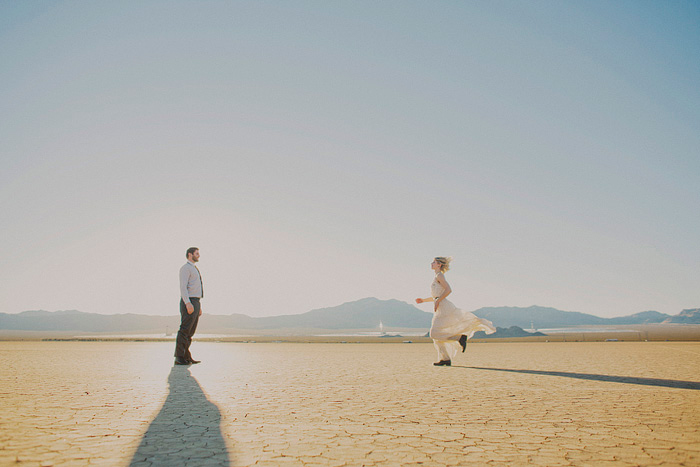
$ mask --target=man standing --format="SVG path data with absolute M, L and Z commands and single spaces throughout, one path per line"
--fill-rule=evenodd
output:
M 175 364 L 180 365 L 184 365 L 200 363 L 201 362 L 193 359 L 189 349 L 196 329 L 199 317 L 202 313 L 200 299 L 203 298 L 203 285 L 200 273 L 195 263 L 199 261 L 200 255 L 198 247 L 192 247 L 187 249 L 186 255 L 187 261 L 180 269 L 179 273 L 180 291 L 181 296 L 180 305 L 181 325 L 177 335 L 175 353 Z

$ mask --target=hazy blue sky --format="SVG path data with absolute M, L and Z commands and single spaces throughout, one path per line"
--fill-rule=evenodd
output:
M 449 278 L 455 304 L 470 310 L 485 306 L 546 306 L 613 317 L 651 309 L 672 314 L 700 305 L 700 2 L 634 1 L 486 1 L 106 2 L 0 2 L 0 243 L 5 251 L 0 266 L 0 312 L 70 309 L 101 313 L 177 314 L 178 274 L 187 246 L 199 246 L 205 286 L 204 312 L 258 316 L 297 313 L 371 296 L 409 301 L 428 294 L 432 273 L 428 267 L 435 254 L 455 257 Z

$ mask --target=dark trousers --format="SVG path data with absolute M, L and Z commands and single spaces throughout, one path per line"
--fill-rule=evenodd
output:
M 192 340 L 192 336 L 194 335 L 198 322 L 201 307 L 200 298 L 190 297 L 190 301 L 194 308 L 194 312 L 191 314 L 188 313 L 184 302 L 181 298 L 180 303 L 181 324 L 177 336 L 176 340 L 175 357 L 177 357 L 188 360 L 192 358 L 189 350 Z

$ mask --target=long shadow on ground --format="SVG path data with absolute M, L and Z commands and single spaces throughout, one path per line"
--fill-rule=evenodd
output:
M 508 372 L 566 377 L 578 379 L 632 384 L 661 387 L 679 388 L 684 389 L 700 390 L 700 382 L 661 379 L 621 376 L 579 373 L 555 371 L 529 370 L 480 367 L 466 366 L 457 366 L 455 367 L 482 370 Z
M 159 413 L 151 423 L 131 461 L 131 466 L 166 466 L 206 464 L 228 466 L 231 461 L 221 430 L 221 415 L 217 406 L 208 400 L 197 381 L 191 374 L 188 367 L 173 366 L 168 378 L 169 393 Z

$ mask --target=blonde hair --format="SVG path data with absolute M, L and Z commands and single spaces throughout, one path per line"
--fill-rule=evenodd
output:
M 452 261 L 452 257 L 437 257 L 433 258 L 441 265 L 440 271 L 444 273 L 445 272 L 449 271 L 450 267 L 450 262 Z

